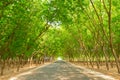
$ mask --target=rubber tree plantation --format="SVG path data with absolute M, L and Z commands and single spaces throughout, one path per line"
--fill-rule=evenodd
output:
M 117 69 L 118 73 L 120 73 L 120 4 L 119 6 L 120 2 L 119 0 L 0 0 L 0 74 L 3 75 L 6 68 L 9 70 L 13 68 L 14 68 L 18 71 L 23 67 L 26 65 L 30 65 L 34 64 L 38 65 L 48 61 L 53 61 L 57 60 L 58 57 L 68 61 L 73 62 L 83 63 L 85 65 L 90 66 L 94 69 L 95 64 L 99 70 L 103 64 L 107 68 L 105 69 L 109 70 L 114 67 Z

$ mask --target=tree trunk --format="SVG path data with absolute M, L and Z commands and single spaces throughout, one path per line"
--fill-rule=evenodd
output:
M 5 74 L 4 73 L 5 65 L 5 60 L 2 60 L 1 63 L 2 63 L 1 66 L 1 75 Z
M 103 54 L 104 52 L 105 59 L 106 69 L 109 70 L 109 61 L 107 60 L 109 60 L 108 56 L 105 51 L 104 46 L 103 44 L 102 48 Z
M 119 60 L 116 53 L 115 49 L 113 47 L 113 43 L 112 38 L 113 40 L 112 35 L 111 22 L 111 2 L 113 1 L 109 0 L 109 8 L 108 17 L 108 21 L 109 33 L 109 40 L 111 51 L 115 59 L 116 65 L 118 72 L 119 74 L 120 72 L 120 67 Z

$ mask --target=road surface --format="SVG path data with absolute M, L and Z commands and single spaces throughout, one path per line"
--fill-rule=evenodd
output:
M 115 80 L 115 79 L 109 76 L 103 75 L 103 74 L 98 72 L 92 71 L 83 67 L 76 67 L 76 66 L 64 61 L 57 61 L 51 64 L 49 64 L 45 66 L 39 67 L 33 70 L 23 73 L 9 79 L 10 80 Z

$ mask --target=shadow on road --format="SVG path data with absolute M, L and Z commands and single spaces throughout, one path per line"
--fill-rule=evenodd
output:
M 92 78 L 91 78 L 86 75 L 82 73 L 84 71 L 82 69 L 78 68 L 75 67 L 70 64 L 63 61 L 57 61 L 53 63 L 41 68 L 39 68 L 25 75 L 23 75 L 17 78 L 19 79 L 16 80 L 105 80 L 101 78 L 96 79 Z

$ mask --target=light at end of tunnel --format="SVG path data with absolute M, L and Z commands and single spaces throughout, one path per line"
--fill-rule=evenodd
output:
M 60 57 L 58 57 L 57 60 L 62 60 L 62 58 Z
M 17 78 L 15 77 L 13 77 L 8 80 L 17 80 Z

